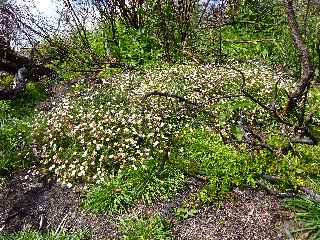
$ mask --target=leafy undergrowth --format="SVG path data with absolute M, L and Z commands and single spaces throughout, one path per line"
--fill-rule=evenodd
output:
M 264 153 L 254 160 L 251 159 L 248 150 L 243 146 L 238 149 L 230 144 L 224 144 L 220 136 L 209 129 L 195 128 L 190 127 L 181 133 L 181 137 L 177 143 L 176 148 L 177 151 L 173 153 L 172 161 L 176 164 L 188 174 L 206 176 L 208 179 L 208 185 L 200 192 L 199 197 L 202 202 L 206 202 L 213 198 L 217 198 L 221 199 L 230 191 L 232 187 L 248 185 L 249 186 L 255 187 L 255 179 L 264 172 L 267 167 L 268 163 Z
M 35 107 L 38 101 L 44 100 L 46 97 L 43 93 L 39 85 L 32 83 L 27 84 L 25 92 L 18 98 L 14 100 L 0 101 L 0 176 L 10 173 L 13 170 L 23 169 L 30 165 L 32 157 L 31 148 L 31 140 L 30 136 L 32 131 L 31 127 L 34 119 L 35 111 Z
M 94 183 L 98 184 L 90 189 L 84 205 L 97 212 L 122 210 L 130 206 L 140 199 L 148 201 L 158 194 L 168 196 L 180 186 L 183 178 L 180 172 L 205 176 L 209 182 L 203 194 L 205 201 L 224 197 L 233 186 L 255 185 L 261 174 L 278 175 L 281 179 L 280 186 L 281 190 L 294 190 L 297 185 L 308 185 L 316 190 L 315 179 L 319 178 L 319 163 L 315 160 L 320 150 L 320 146 L 297 146 L 299 154 L 283 153 L 254 147 L 260 143 L 248 138 L 248 133 L 243 130 L 248 128 L 265 140 L 265 144 L 275 149 L 286 145 L 291 132 L 284 132 L 283 127 L 262 107 L 242 95 L 240 88 L 244 83 L 239 72 L 227 66 L 206 65 L 202 66 L 186 65 L 163 66 L 138 71 L 110 75 L 110 71 L 101 72 L 98 80 L 99 84 L 92 84 L 84 79 L 78 82 L 60 102 L 53 103 L 53 109 L 47 113 L 39 112 L 32 127 L 33 152 L 41 161 L 42 167 L 39 171 L 46 173 L 69 187 L 78 182 Z M 233 67 L 240 69 L 245 77 L 245 88 L 264 104 L 273 104 L 274 96 L 273 90 L 277 81 L 278 100 L 275 104 L 281 108 L 286 103 L 286 93 L 293 84 L 293 80 L 286 74 L 280 71 L 274 72 L 272 68 L 258 62 L 253 61 L 246 64 L 234 63 Z M 314 131 L 318 130 L 319 112 L 314 106 L 319 102 L 319 89 L 313 88 L 306 109 L 315 112 Z M 157 179 L 157 173 L 161 167 L 162 160 L 167 161 L 161 178 Z M 294 116 L 288 116 L 288 121 L 295 121 Z
M 37 153 L 45 167 L 45 171 L 52 173 L 63 183 L 70 183 L 74 181 L 99 182 L 109 175 L 115 175 L 123 166 L 139 167 L 149 160 L 157 158 L 166 149 L 170 149 L 183 128 L 193 121 L 197 120 L 196 114 L 201 114 L 219 128 L 223 128 L 227 131 L 231 130 L 229 122 L 240 109 L 255 112 L 249 121 L 256 121 L 260 117 L 260 121 L 267 120 L 264 111 L 243 97 L 235 97 L 230 104 L 226 99 L 216 102 L 211 100 L 215 97 L 219 97 L 227 94 L 231 91 L 239 95 L 239 85 L 242 81 L 237 72 L 219 67 L 209 66 L 179 66 L 158 68 L 140 72 L 119 74 L 108 78 L 101 78 L 104 84 L 93 87 L 86 87 L 84 82 L 74 87 L 74 91 L 70 93 L 49 113 L 39 113 L 33 126 L 34 132 L 32 137 L 37 148 Z M 271 93 L 271 89 L 268 85 L 264 91 L 257 92 L 265 80 L 271 77 L 270 69 L 261 67 L 253 70 L 248 66 L 243 66 L 243 70 L 248 76 L 248 84 L 254 86 L 258 95 L 267 98 Z M 172 94 L 170 95 L 160 96 L 156 94 L 145 96 L 156 92 Z M 172 95 L 181 96 L 186 99 L 177 98 Z

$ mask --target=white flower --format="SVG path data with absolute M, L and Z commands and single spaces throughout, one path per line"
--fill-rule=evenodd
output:
M 103 145 L 101 144 L 97 144 L 96 146 L 96 150 L 99 151 L 101 149 Z
M 55 164 L 53 164 L 53 165 L 49 167 L 49 171 L 53 170 L 55 168 Z

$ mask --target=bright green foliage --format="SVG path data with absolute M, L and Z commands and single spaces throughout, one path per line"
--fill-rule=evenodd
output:
M 286 11 L 281 1 L 268 1 L 242 1 L 238 7 L 235 17 L 229 23 L 222 26 L 207 30 L 199 31 L 198 38 L 195 39 L 193 50 L 202 58 L 207 61 L 212 61 L 212 59 L 218 59 L 227 63 L 231 59 L 236 59 L 240 61 L 245 61 L 255 59 L 264 60 L 272 65 L 287 67 L 297 75 L 299 72 L 299 58 L 291 37 L 291 33 L 287 25 Z M 309 29 L 306 41 L 310 45 L 310 49 L 314 48 L 318 39 L 316 31 L 309 31 L 312 29 L 318 29 L 315 23 L 317 18 L 315 13 L 310 14 L 307 27 Z M 297 11 L 299 16 L 299 23 L 303 23 L 305 10 L 307 4 L 303 3 L 300 7 L 301 11 Z M 315 51 L 311 51 L 312 58 L 318 62 Z
M 178 144 L 177 151 L 173 154 L 172 161 L 189 173 L 194 174 L 200 174 L 209 178 L 209 183 L 206 187 L 207 193 L 214 198 L 219 198 L 223 197 L 225 193 L 229 192 L 230 188 L 234 186 L 239 186 L 245 184 L 255 186 L 255 177 L 264 172 L 267 163 L 266 159 L 258 158 L 254 160 L 250 159 L 249 154 L 245 148 L 241 149 L 237 149 L 233 146 L 224 144 L 220 137 L 215 133 L 209 130 L 195 128 L 191 128 L 185 130 Z
M 153 216 L 155 217 L 143 218 L 134 217 L 126 219 L 120 221 L 120 229 L 123 234 L 122 239 L 127 240 L 168 240 L 172 239 L 169 232 L 169 223 L 165 220 L 158 216 Z
M 320 174 L 320 164 L 319 160 L 320 150 L 320 146 L 319 144 L 315 146 L 310 146 L 306 145 L 297 147 L 298 151 L 300 151 L 301 157 L 297 158 L 291 158 L 291 161 L 288 162 L 288 165 L 291 172 L 296 173 L 295 180 L 296 185 L 304 185 L 312 187 L 316 191 L 320 192 L 319 186 Z
M 0 240 L 83 240 L 88 239 L 88 235 L 85 231 L 81 231 L 76 233 L 68 233 L 67 231 L 63 230 L 57 233 L 54 230 L 42 233 L 37 231 L 31 230 L 25 230 L 14 234 L 6 235 L 0 235 Z
M 31 152 L 31 139 L 30 137 L 32 128 L 31 127 L 35 111 L 34 108 L 37 102 L 45 98 L 43 93 L 38 85 L 30 82 L 26 87 L 26 89 L 22 96 L 14 100 L 0 101 L 0 175 L 10 172 L 12 170 L 26 167 L 33 159 Z
M 163 50 L 159 47 L 154 39 L 150 37 L 144 28 L 136 30 L 127 28 L 119 23 L 117 28 L 118 32 L 118 45 L 110 45 L 110 52 L 111 56 L 118 58 L 122 62 L 135 66 L 144 65 L 151 62 L 154 63 L 161 59 L 163 55 Z
M 311 240 L 316 240 L 320 239 L 320 203 L 311 200 L 306 198 L 300 198 L 302 199 L 297 199 L 287 200 L 286 202 L 286 206 L 290 209 L 295 211 L 296 213 L 296 218 L 302 225 L 302 227 L 294 230 L 295 233 L 307 232 L 308 233 Z
M 95 212 L 103 212 L 107 211 L 116 212 L 121 212 L 125 210 L 141 199 L 147 204 L 156 199 L 168 198 L 175 192 L 182 187 L 184 179 L 183 175 L 178 170 L 171 166 L 167 166 L 161 174 L 160 176 L 157 176 L 158 169 L 157 161 L 147 162 L 148 164 L 137 169 L 125 169 L 116 176 L 107 180 L 103 183 L 92 187 L 87 193 L 87 197 L 84 203 L 85 207 L 90 209 Z
M 281 156 L 271 156 L 268 166 L 266 169 L 265 173 L 272 175 L 279 176 L 281 180 L 277 185 L 284 191 L 290 189 L 296 189 L 296 187 L 301 185 L 309 187 L 317 192 L 320 192 L 319 186 L 320 172 L 320 167 L 318 159 L 320 152 L 320 146 L 318 145 L 313 146 L 307 145 L 296 145 L 295 148 L 300 154 L 294 154 L 290 152 L 286 154 L 282 154 Z M 268 142 L 275 147 L 284 146 L 289 143 L 279 134 L 274 133 L 270 138 Z

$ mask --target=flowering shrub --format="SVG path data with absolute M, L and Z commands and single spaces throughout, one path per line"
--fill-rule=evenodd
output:
M 220 67 L 179 65 L 171 67 L 160 67 L 139 72 L 118 74 L 108 78 L 101 76 L 103 84 L 92 87 L 87 86 L 80 92 L 76 89 L 82 89 L 81 85 L 86 85 L 85 79 L 81 82 L 69 93 L 48 113 L 39 113 L 38 120 L 34 125 L 34 137 L 35 154 L 39 156 L 48 171 L 58 177 L 61 182 L 71 184 L 73 180 L 92 181 L 99 182 L 107 176 L 114 175 L 124 167 L 136 168 L 152 158 L 158 158 L 164 149 L 169 149 L 176 137 L 180 135 L 181 128 L 187 126 L 193 118 L 201 111 L 208 112 L 215 117 L 212 121 L 218 126 L 224 126 L 228 129 L 227 123 L 234 117 L 233 113 L 241 109 L 249 109 L 254 112 L 261 115 L 264 111 L 257 111 L 258 107 L 242 96 L 237 97 L 238 106 L 233 102 L 222 98 L 217 101 L 213 98 L 233 93 L 239 93 L 239 86 L 242 80 L 237 72 Z M 248 65 L 241 67 L 248 80 L 247 84 L 248 88 L 266 99 L 271 98 L 272 80 L 272 70 L 264 66 L 256 65 L 254 69 Z M 154 92 L 170 94 L 160 96 L 156 94 L 149 94 Z M 276 75 L 281 78 L 286 76 Z M 266 79 L 270 82 L 266 85 Z M 182 99 L 174 96 L 182 96 Z

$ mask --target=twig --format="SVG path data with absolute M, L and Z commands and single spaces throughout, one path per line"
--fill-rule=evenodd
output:
M 222 41 L 225 42 L 235 44 L 257 44 L 258 42 L 275 41 L 275 39 L 264 39 L 248 40 L 239 40 L 237 41 L 226 39 Z
M 275 183 L 281 180 L 280 179 L 279 177 L 265 174 L 262 174 L 261 176 L 262 178 L 271 182 Z
M 58 235 L 61 229 L 65 223 L 66 220 L 69 214 L 70 213 L 67 213 L 62 220 L 57 228 L 55 232 L 55 235 Z
M 296 137 L 290 140 L 292 143 L 301 144 L 310 145 L 314 145 L 316 144 L 313 139 L 309 138 L 304 138 Z
M 207 179 L 209 178 L 201 175 L 197 175 L 190 173 L 186 171 L 183 171 L 184 175 L 186 175 L 188 177 L 194 178 L 198 180 L 199 181 L 204 182 L 208 182 L 209 179 Z
M 284 230 L 288 238 L 288 240 L 294 240 L 294 239 L 289 229 L 289 227 L 288 223 L 285 223 L 284 226 Z
M 279 198 L 292 198 L 296 196 L 297 195 L 293 193 L 279 192 L 278 192 L 269 187 L 265 184 L 261 182 L 258 182 L 257 184 L 264 189 L 269 193 L 272 195 L 273 195 Z
M 44 220 L 43 214 L 40 215 L 39 229 L 40 231 L 42 229 Z

